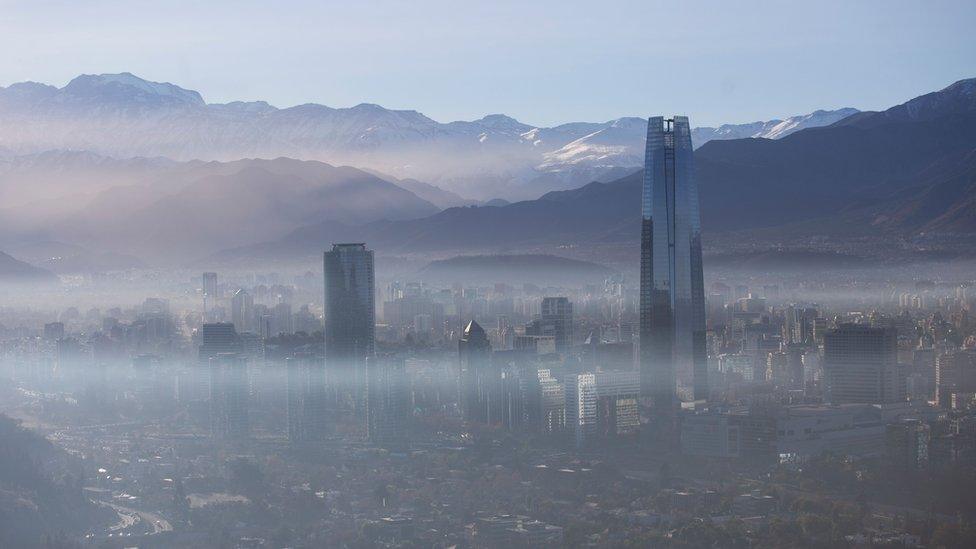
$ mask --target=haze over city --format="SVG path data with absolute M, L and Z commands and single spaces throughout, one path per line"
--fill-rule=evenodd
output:
M 231 3 L 69 2 L 6 2 L 0 20 L 0 84 L 0 548 L 164 547 L 306 548 L 319 547 L 971 547 L 976 545 L 976 205 L 976 7 L 971 2 L 669 3 L 647 2 L 564 3 L 336 2 Z

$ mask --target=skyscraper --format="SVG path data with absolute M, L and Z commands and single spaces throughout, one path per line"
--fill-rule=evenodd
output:
M 704 297 L 698 188 L 694 178 L 693 153 L 688 117 L 676 116 L 672 119 L 649 118 L 643 180 L 641 246 L 640 323 L 640 366 L 642 395 L 651 397 L 657 410 L 673 410 L 677 394 L 686 399 L 705 399 L 708 395 Z
M 240 339 L 234 325 L 230 323 L 208 323 L 201 326 L 201 343 L 198 353 L 199 360 L 201 364 L 209 364 L 210 358 L 225 353 L 236 353 L 241 350 Z
M 325 318 L 325 353 L 327 374 L 332 387 L 339 392 L 341 397 L 352 397 L 354 405 L 359 406 L 364 395 L 365 385 L 365 359 L 375 353 L 375 286 L 373 252 L 363 243 L 346 244 L 334 244 L 332 250 L 324 253 Z
M 236 291 L 231 300 L 231 318 L 235 328 L 239 332 L 247 332 L 253 330 L 254 308 L 254 304 L 253 297 L 245 290 L 242 288 Z
M 828 401 L 833 404 L 859 403 L 878 404 L 899 402 L 905 400 L 905 380 L 897 361 L 897 331 L 893 328 L 884 328 L 855 324 L 842 324 L 836 329 L 827 332 L 824 337 L 824 362 L 825 390 Z
M 958 393 L 967 394 L 976 392 L 976 350 L 955 350 L 939 355 L 936 360 L 936 403 L 943 408 L 951 408 L 953 395 Z
M 224 355 L 237 355 L 242 349 L 239 335 L 232 323 L 206 323 L 200 327 L 200 346 L 198 350 L 198 362 L 196 367 L 192 367 L 181 375 L 179 398 L 183 401 L 206 401 L 212 392 L 211 360 L 216 357 Z
M 639 425 L 638 397 L 640 389 L 639 373 L 635 372 L 598 372 L 568 375 L 565 382 L 565 404 L 566 424 L 574 436 L 577 447 L 583 447 L 594 439 L 614 437 L 635 432 Z
M 465 420 L 473 422 L 486 423 L 490 422 L 492 415 L 492 386 L 493 377 L 491 373 L 491 349 L 490 342 L 484 329 L 476 322 L 472 320 L 466 326 L 459 341 L 460 386 L 460 393 L 459 397 Z
M 218 297 L 218 282 L 217 273 L 213 272 L 204 272 L 202 275 L 202 290 L 208 300 L 212 303 Z
M 551 324 L 557 352 L 566 353 L 573 344 L 573 304 L 565 297 L 544 297 L 541 306 L 541 320 L 543 324 Z

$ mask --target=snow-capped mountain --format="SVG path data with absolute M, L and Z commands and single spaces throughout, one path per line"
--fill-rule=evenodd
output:
M 333 108 L 313 103 L 280 109 L 262 101 L 207 104 L 199 93 L 168 83 L 151 82 L 128 73 L 78 76 L 62 88 L 30 82 L 0 88 L 0 151 L 21 156 L 53 149 L 84 150 L 121 158 L 162 156 L 176 160 L 222 160 L 287 157 L 350 165 L 377 170 L 399 178 L 424 181 L 471 198 L 533 198 L 545 191 L 575 186 L 600 177 L 606 170 L 635 167 L 642 163 L 646 121 L 640 118 L 622 118 L 601 123 L 575 122 L 549 128 L 532 126 L 498 113 L 473 121 L 437 122 L 416 111 L 387 109 L 370 103 L 347 108 Z M 696 146 L 710 140 L 748 136 L 778 138 L 804 128 L 832 123 L 856 111 L 844 109 L 773 121 L 693 130 Z
M 804 115 L 794 116 L 784 120 L 761 121 L 744 124 L 726 124 L 717 128 L 705 127 L 699 127 L 692 130 L 693 144 L 698 147 L 711 140 L 722 139 L 757 138 L 778 139 L 802 129 L 826 126 L 832 124 L 859 112 L 856 108 L 844 108 L 831 111 L 820 110 Z
M 643 152 L 647 129 L 647 121 L 641 118 L 627 117 L 608 122 L 599 129 L 572 141 L 554 151 L 544 154 L 544 161 L 539 167 L 544 171 L 558 172 L 570 167 L 584 166 L 597 167 L 641 166 L 643 162 Z

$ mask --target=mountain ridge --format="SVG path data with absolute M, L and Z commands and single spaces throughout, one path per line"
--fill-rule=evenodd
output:
M 78 76 L 63 87 L 22 83 L 0 88 L 0 149 L 26 155 L 50 149 L 83 149 L 115 157 L 162 156 L 182 161 L 288 157 L 358 166 L 383 172 L 400 179 L 416 179 L 476 200 L 534 198 L 547 191 L 570 188 L 604 177 L 608 169 L 640 166 L 647 122 L 644 118 L 625 117 L 603 122 L 571 122 L 548 128 L 529 125 L 503 114 L 491 114 L 474 121 L 438 122 L 414 110 L 391 110 L 368 102 L 342 109 L 311 103 L 281 109 L 262 101 L 207 104 L 199 93 L 170 83 L 150 82 L 129 73 Z M 782 120 L 697 130 L 696 144 L 743 134 L 767 136 L 752 126 L 773 127 Z M 804 127 L 829 123 L 847 112 L 831 115 L 803 115 L 771 137 L 780 137 Z
M 829 233 L 833 226 L 847 227 L 852 238 L 907 239 L 929 232 L 950 231 L 959 234 L 976 233 L 976 108 L 959 110 L 958 103 L 932 96 L 925 100 L 944 109 L 927 109 L 925 116 L 902 117 L 879 114 L 881 123 L 838 124 L 799 131 L 778 140 L 752 138 L 709 142 L 694 154 L 705 238 L 750 231 L 757 243 L 779 240 L 807 241 Z M 400 253 L 460 250 L 484 252 L 621 244 L 634 245 L 639 238 L 641 170 L 610 183 L 593 182 L 576 189 L 550 192 L 539 198 L 498 207 L 451 208 L 424 219 L 366 224 L 358 227 L 327 225 L 300 228 L 277 241 L 219 253 L 213 259 L 234 260 L 274 251 L 284 257 L 310 253 L 321 242 L 336 237 L 368 242 L 381 252 Z M 895 113 L 904 110 L 900 105 L 888 109 Z M 947 88 L 950 95 L 963 85 Z
M 11 159 L 7 164 L 0 162 L 0 197 L 16 194 L 25 179 L 33 179 L 36 195 L 47 200 L 28 202 L 6 201 L 0 211 L 0 245 L 16 245 L 18 241 L 58 241 L 83 247 L 93 254 L 108 252 L 152 261 L 177 261 L 289 232 L 300 225 L 328 220 L 355 224 L 385 219 L 398 220 L 431 215 L 441 209 L 402 187 L 373 174 L 347 166 L 335 166 L 315 161 L 246 159 L 230 162 L 113 160 L 86 153 L 66 152 L 47 154 L 44 161 Z
M 57 277 L 49 271 L 19 260 L 0 250 L 0 283 L 44 283 L 56 281 Z

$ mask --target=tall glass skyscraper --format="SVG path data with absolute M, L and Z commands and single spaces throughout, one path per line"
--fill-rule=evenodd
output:
M 325 353 L 327 378 L 333 389 L 339 393 L 340 398 L 351 397 L 355 406 L 359 406 L 365 393 L 365 359 L 375 353 L 375 286 L 373 252 L 362 243 L 334 244 L 332 250 L 324 253 L 325 320 Z
M 688 117 L 676 116 L 672 120 L 653 116 L 648 122 L 642 203 L 640 306 L 640 360 L 642 395 L 651 397 L 658 410 L 673 410 L 679 397 L 684 400 L 707 398 L 707 362 L 705 342 L 705 313 L 698 190 L 694 177 L 693 152 Z

